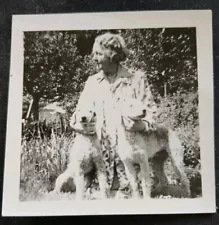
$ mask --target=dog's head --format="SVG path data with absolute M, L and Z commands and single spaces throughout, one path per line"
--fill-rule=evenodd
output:
M 96 129 L 95 130 L 96 122 L 96 114 L 94 110 L 85 108 L 80 108 L 82 109 L 77 110 L 77 112 L 75 112 L 72 119 L 72 123 L 71 123 L 73 128 L 77 130 L 82 130 L 86 132 L 87 133 L 95 133 Z
M 145 107 L 143 103 L 139 100 L 135 99 L 130 99 L 126 101 L 122 105 L 122 116 L 127 117 L 128 117 L 133 120 L 139 120 L 145 117 L 147 112 Z
M 77 116 L 81 124 L 95 124 L 96 122 L 96 113 L 92 110 L 89 110 L 85 111 L 79 111 Z

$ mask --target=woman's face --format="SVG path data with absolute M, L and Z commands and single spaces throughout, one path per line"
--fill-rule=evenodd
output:
M 107 55 L 107 50 L 103 49 L 98 43 L 95 43 L 93 47 L 93 59 L 97 64 L 97 69 L 99 70 L 108 71 L 110 66 L 111 66 L 111 62 L 112 63 L 110 59 Z

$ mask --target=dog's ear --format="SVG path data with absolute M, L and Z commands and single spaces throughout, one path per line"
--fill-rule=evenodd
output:
M 79 115 L 78 117 L 79 113 L 79 109 L 76 109 L 72 115 L 71 119 L 70 120 L 70 126 L 73 128 L 75 128 L 79 122 Z
M 80 120 L 80 113 L 79 113 L 80 111 L 78 110 L 74 112 L 72 116 L 70 121 L 70 125 L 73 129 L 74 130 L 78 132 L 81 132 L 79 131 L 83 130 Z
M 89 123 L 94 120 L 96 119 L 96 112 L 90 111 L 92 116 L 90 117 L 88 123 Z
M 77 120 L 76 119 L 76 112 L 74 112 L 70 119 L 70 125 L 73 129 L 75 125 Z
M 133 126 L 134 122 L 131 118 L 126 116 L 122 116 L 122 120 L 124 125 L 125 125 L 125 127 L 129 129 L 130 128 Z

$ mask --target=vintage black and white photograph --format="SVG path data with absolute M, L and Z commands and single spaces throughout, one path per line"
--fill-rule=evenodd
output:
M 23 115 L 20 187 L 20 200 L 25 201 L 29 199 L 43 199 L 51 190 L 55 190 L 54 195 L 60 193 L 68 188 L 72 193 L 69 198 L 112 198 L 114 193 L 124 198 L 135 197 L 140 198 L 157 197 L 200 197 L 202 193 L 199 137 L 198 94 L 196 39 L 196 28 L 160 28 L 156 29 L 134 29 L 110 30 L 24 32 L 24 68 Z M 150 174 L 151 169 L 155 177 Z
M 196 26 L 197 20 L 190 24 L 187 21 L 184 25 L 173 13 L 173 25 L 161 22 L 163 18 L 154 12 L 153 18 L 158 18 L 153 28 L 147 18 L 140 22 L 141 25 L 130 25 L 128 21 L 124 24 L 123 13 L 118 13 L 113 20 L 114 14 L 105 13 L 106 18 L 99 14 L 99 26 L 92 25 L 96 23 L 90 21 L 92 14 L 86 14 L 85 21 L 92 26 L 73 27 L 76 21 L 82 22 L 80 15 L 71 18 L 77 20 L 71 24 L 69 18 L 53 15 L 55 20 L 63 19 L 63 23 L 57 23 L 57 29 L 52 16 L 46 18 L 46 15 L 28 20 L 24 15 L 17 24 L 28 23 L 28 28 L 34 20 L 39 26 L 35 29 L 20 29 L 19 46 L 15 46 L 16 33 L 12 33 L 12 52 L 20 51 L 10 62 L 17 65 L 18 71 L 12 63 L 10 78 L 16 80 L 16 76 L 21 76 L 13 83 L 20 82 L 18 91 L 12 90 L 12 83 L 10 88 L 11 97 L 19 95 L 21 101 L 16 100 L 17 108 L 11 104 L 8 116 L 15 117 L 19 133 L 11 135 L 10 142 L 17 139 L 20 145 L 6 151 L 17 151 L 17 204 L 59 204 L 59 208 L 62 202 L 70 202 L 75 207 L 74 202 L 80 201 L 80 204 L 105 204 L 109 199 L 111 206 L 122 200 L 124 208 L 126 204 L 133 205 L 133 201 L 141 207 L 153 201 L 154 213 L 168 212 L 168 201 L 177 201 L 171 203 L 170 214 L 175 206 L 177 212 L 177 205 L 195 204 L 196 199 L 201 211 L 204 212 L 203 206 L 206 206 L 206 212 L 214 208 L 214 163 L 212 105 L 211 44 L 200 38 L 202 32 L 206 33 L 211 25 L 209 14 L 202 12 L 207 20 Z M 205 198 L 203 188 L 210 193 L 208 205 L 203 203 Z M 210 49 L 204 56 L 200 50 L 205 44 L 207 49 Z M 164 204 L 165 210 L 156 212 L 156 206 Z M 128 16 L 134 20 L 140 17 L 137 12 Z M 39 29 L 40 20 L 42 24 L 43 16 L 45 16 L 45 26 Z M 206 67 L 205 74 L 199 68 Z M 6 161 L 6 168 L 9 167 L 9 159 Z M 13 174 L 5 174 L 5 179 Z M 8 128 L 8 136 L 10 136 L 9 130 L 16 126 Z M 60 27 L 65 22 L 69 25 Z M 195 14 L 187 13 L 195 18 Z M 202 58 L 207 57 L 206 63 Z M 206 145 L 202 145 L 202 138 Z M 209 159 L 204 156 L 208 153 Z M 4 192 L 7 192 L 5 183 Z M 147 12 L 142 12 L 147 17 Z M 205 171 L 209 164 L 208 172 Z M 98 12 L 95 19 L 98 20 Z M 112 24 L 109 21 L 112 18 Z M 202 30 L 199 30 L 201 24 Z

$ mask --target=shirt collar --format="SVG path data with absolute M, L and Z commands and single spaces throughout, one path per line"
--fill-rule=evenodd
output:
M 133 74 L 129 72 L 128 71 L 124 66 L 120 65 L 119 64 L 118 75 L 117 73 L 117 78 L 131 78 L 129 77 L 133 76 Z M 97 79 L 99 82 L 100 83 L 104 80 L 105 80 L 106 77 L 104 76 L 106 76 L 103 71 L 100 71 L 99 73 L 99 77 L 98 75 Z

